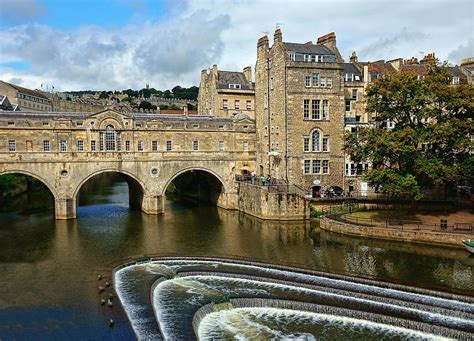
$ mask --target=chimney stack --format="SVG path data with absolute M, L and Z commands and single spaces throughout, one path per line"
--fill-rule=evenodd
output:
M 282 42 L 282 33 L 280 29 L 281 28 L 276 28 L 274 34 L 274 43 L 278 42 Z
M 353 51 L 351 56 L 350 58 L 350 62 L 353 63 L 357 63 L 358 61 L 358 59 L 357 55 L 355 51 Z
M 252 71 L 251 66 L 248 66 L 243 69 L 243 71 L 244 75 L 247 81 L 247 82 L 251 83 L 252 81 Z
M 424 58 L 420 60 L 420 64 L 434 64 L 436 63 L 436 59 L 434 51 L 433 53 L 430 53 L 423 57 Z
M 212 69 L 212 73 L 216 78 L 217 76 L 217 64 L 213 64 Z
M 336 56 L 338 62 L 344 62 L 344 60 L 341 55 L 336 45 L 336 33 L 332 32 L 318 38 L 317 43 L 317 44 L 325 46 L 331 50 Z
M 269 42 L 268 37 L 267 35 L 262 36 L 264 37 L 259 38 L 257 45 L 257 48 L 263 47 L 267 47 L 269 46 Z

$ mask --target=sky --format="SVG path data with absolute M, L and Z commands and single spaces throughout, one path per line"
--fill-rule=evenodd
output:
M 461 59 L 474 56 L 474 1 L 470 0 L 290 0 L 42 0 L 0 0 L 0 79 L 30 88 L 54 87 L 55 91 L 80 90 L 106 90 L 141 89 L 146 85 L 163 90 L 179 85 L 186 87 L 199 84 L 201 70 L 210 68 L 215 63 L 221 70 L 241 70 L 246 66 L 255 66 L 257 39 L 267 33 L 272 43 L 274 30 L 277 25 L 281 28 L 284 41 L 304 43 L 330 32 L 337 34 L 337 46 L 347 61 L 352 51 L 356 51 L 360 61 L 417 57 L 432 52 L 442 61 L 459 64 Z

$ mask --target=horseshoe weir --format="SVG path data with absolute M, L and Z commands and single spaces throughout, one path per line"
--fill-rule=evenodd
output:
M 348 277 L 266 264 L 224 259 L 196 258 L 158 258 L 126 264 L 116 269 L 114 277 L 116 290 L 138 338 L 145 339 L 270 339 L 296 338 L 308 340 L 321 338 L 332 339 L 338 338 L 374 340 L 399 338 L 404 339 L 468 339 L 474 335 L 474 298 Z

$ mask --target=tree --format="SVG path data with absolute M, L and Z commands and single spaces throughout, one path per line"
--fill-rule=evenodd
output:
M 109 94 L 105 91 L 102 91 L 99 96 L 99 99 L 107 99 L 109 98 Z
M 419 200 L 423 195 L 423 189 L 435 186 L 451 186 L 462 183 L 472 185 L 474 170 L 474 156 L 469 152 L 472 148 L 471 137 L 473 133 L 474 87 L 466 84 L 454 86 L 450 85 L 451 77 L 446 68 L 434 65 L 429 67 L 428 72 L 424 79 L 418 79 L 417 74 L 401 72 L 378 79 L 368 87 L 366 96 L 367 102 L 366 111 L 372 113 L 376 113 L 375 126 L 360 129 L 355 133 L 347 135 L 344 148 L 354 162 L 370 161 L 373 167 L 363 175 L 371 186 L 378 187 L 395 196 L 404 196 Z M 394 123 L 393 129 L 387 127 L 387 122 Z
M 156 105 L 152 105 L 150 102 L 146 101 L 141 101 L 141 102 L 138 108 L 140 109 L 151 110 L 156 110 L 157 108 L 157 106 Z

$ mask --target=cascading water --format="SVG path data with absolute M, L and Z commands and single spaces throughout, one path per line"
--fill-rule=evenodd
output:
M 403 339 L 464 338 L 474 337 L 474 298 L 419 289 L 411 289 L 395 285 L 326 274 L 303 272 L 274 266 L 270 268 L 263 264 L 216 259 L 169 259 L 163 258 L 123 266 L 115 271 L 115 286 L 124 308 L 139 339 L 188 339 L 198 337 L 204 339 L 236 338 L 240 339 L 267 338 L 331 339 L 339 337 L 372 339 L 391 338 L 395 337 Z

